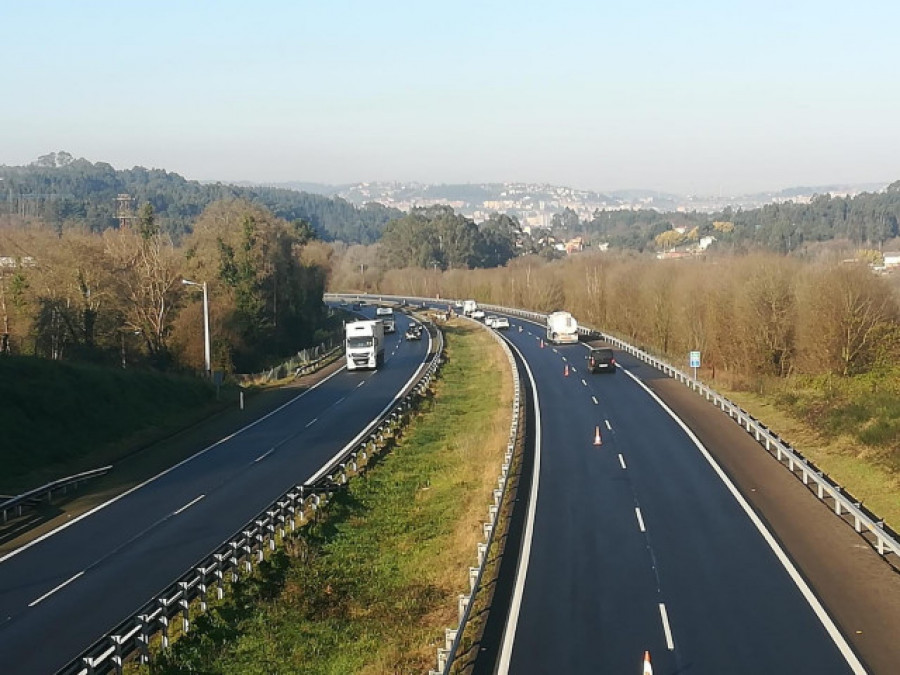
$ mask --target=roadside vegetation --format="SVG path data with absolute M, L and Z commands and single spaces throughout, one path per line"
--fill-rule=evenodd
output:
M 0 358 L 0 462 L 0 493 L 14 494 L 57 478 L 114 462 L 144 446 L 208 416 L 226 404 L 226 396 L 217 401 L 215 387 L 197 378 L 166 375 L 150 371 L 131 371 L 80 364 L 60 363 L 28 357 Z
M 467 587 L 467 569 L 474 559 L 476 542 L 481 540 L 481 526 L 501 464 L 509 426 L 512 388 L 506 359 L 486 331 L 462 324 L 447 328 L 447 361 L 436 384 L 434 399 L 424 404 L 396 447 L 337 495 L 319 521 L 309 524 L 262 565 L 256 575 L 237 584 L 233 594 L 195 622 L 194 629 L 153 661 L 151 673 L 422 673 L 435 666 L 436 646 L 443 644 L 444 630 L 457 620 L 457 594 Z

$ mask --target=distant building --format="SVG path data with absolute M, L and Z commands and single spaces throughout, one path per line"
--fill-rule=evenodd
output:
M 33 257 L 27 256 L 23 257 L 9 256 L 0 256 L 0 269 L 14 269 L 24 267 L 35 267 L 35 261 Z
M 900 266 L 900 251 L 895 251 L 891 252 L 883 252 L 883 264 L 885 268 L 889 268 L 896 267 Z
M 704 236 L 699 239 L 697 247 L 701 251 L 705 251 L 716 239 L 714 236 Z
M 564 249 L 567 254 L 571 254 L 577 252 L 583 251 L 584 247 L 583 237 L 578 236 L 566 242 L 564 246 Z

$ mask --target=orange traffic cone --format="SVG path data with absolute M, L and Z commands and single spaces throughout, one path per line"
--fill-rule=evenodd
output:
M 567 377 L 569 376 L 569 368 L 568 364 L 566 364 L 564 370 L 564 376 Z
M 602 446 L 602 441 L 599 424 L 595 429 L 595 435 L 593 445 L 596 446 Z
M 542 348 L 543 349 L 545 345 L 543 339 L 541 339 L 540 342 L 540 348 Z
M 645 651 L 643 662 L 643 666 L 642 675 L 652 675 L 652 667 L 650 658 L 649 651 Z

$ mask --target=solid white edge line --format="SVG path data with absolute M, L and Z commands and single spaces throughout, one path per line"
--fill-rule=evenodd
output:
M 197 497 L 178 509 L 173 512 L 173 515 L 178 515 L 197 503 L 205 497 L 205 494 L 202 494 Z
M 326 473 L 338 459 L 344 455 L 366 435 L 378 422 L 383 415 L 401 398 L 404 391 L 415 381 L 422 369 L 426 367 L 427 362 L 423 361 L 416 370 L 411 377 L 403 386 L 398 393 L 388 404 L 361 432 L 342 448 L 331 458 L 314 474 L 303 483 L 309 485 L 314 483 Z M 433 341 L 429 333 L 429 343 L 425 355 L 426 357 L 431 351 Z M 438 358 L 437 354 L 434 358 Z
M 649 394 L 670 416 L 678 424 L 699 450 L 755 526 L 794 582 L 855 674 L 866 675 L 866 670 L 819 600 L 776 539 L 766 527 L 760 518 L 694 433 L 656 393 L 628 370 L 622 370 Z
M 83 570 L 57 586 L 35 600 L 28 604 L 28 607 L 33 607 L 61 589 L 74 581 L 80 577 L 85 573 Z
M 659 608 L 663 627 L 668 651 L 674 651 L 674 643 L 668 617 L 666 608 L 664 603 L 659 603 Z
M 639 527 L 640 532 L 646 532 L 646 528 L 643 520 L 641 511 L 639 507 L 635 507 L 635 512 Z
M 627 467 L 623 456 L 620 452 L 618 455 L 619 462 L 622 469 L 625 470 Z
M 33 546 L 101 510 L 169 473 L 206 453 L 221 444 L 240 434 L 292 404 L 302 397 L 320 386 L 346 369 L 346 364 L 337 370 L 269 413 L 255 420 L 233 433 L 226 436 L 200 451 L 139 484 L 63 524 L 1 557 L 0 564 Z
M 504 628 L 500 658 L 497 671 L 500 675 L 508 675 L 510 662 L 526 579 L 532 543 L 541 464 L 541 415 L 536 382 L 530 367 L 519 349 L 510 342 L 511 347 L 516 350 L 522 360 L 532 386 L 532 393 L 535 421 L 535 447 L 533 473 L 521 553 L 516 573 L 514 589 L 507 622 Z

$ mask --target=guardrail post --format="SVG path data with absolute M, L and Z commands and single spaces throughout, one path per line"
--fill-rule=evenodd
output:
M 188 583 L 183 581 L 178 583 L 181 594 L 178 602 L 182 612 L 182 630 L 184 634 L 188 634 L 190 627 L 189 607 L 188 594 Z
M 217 599 L 221 601 L 224 595 L 224 580 L 223 580 L 225 561 L 228 554 L 220 553 L 216 553 L 214 557 L 216 561 L 215 574 L 216 593 Z
M 198 589 L 200 600 L 200 609 L 203 614 L 208 610 L 207 595 L 206 570 L 199 568 L 197 570 L 199 577 Z
M 123 637 L 118 635 L 111 635 L 109 639 L 113 642 L 114 653 L 112 657 L 112 661 L 115 667 L 115 671 L 118 675 L 122 675 L 123 661 L 122 647 Z
M 488 547 L 487 543 L 483 542 L 478 542 L 476 546 L 477 546 L 477 557 L 479 566 L 483 565 L 487 553 Z
M 238 541 L 233 541 L 228 543 L 231 548 L 231 555 L 230 559 L 231 565 L 231 579 L 232 583 L 237 583 L 239 576 L 238 572 L 239 566 L 239 553 L 240 545 Z
M 169 619 L 167 615 L 167 604 L 165 598 L 159 598 L 158 602 L 161 612 L 158 621 L 160 622 L 162 635 L 161 640 L 162 649 L 169 649 Z
M 458 597 L 458 606 L 459 622 L 461 622 L 465 615 L 465 613 L 471 599 L 469 595 L 461 594 Z

